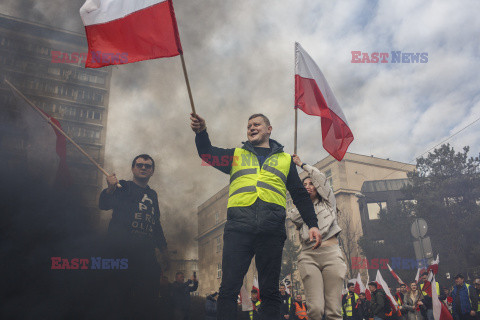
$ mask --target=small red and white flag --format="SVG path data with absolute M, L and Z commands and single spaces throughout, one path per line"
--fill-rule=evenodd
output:
M 87 0 L 80 9 L 80 14 L 85 27 L 89 50 L 85 67 L 96 68 L 109 65 L 130 63 L 145 60 L 180 55 L 182 51 L 172 0 Z
M 365 290 L 366 299 L 369 301 L 371 301 L 371 293 L 369 288 L 368 287 L 368 283 L 370 282 L 369 277 L 368 271 L 367 273 L 367 286 Z
M 432 290 L 432 297 L 433 311 L 434 319 L 437 320 L 453 320 L 453 318 L 447 307 L 439 300 L 436 290 Z M 436 282 L 435 277 L 433 277 L 432 282 L 432 287 L 436 287 Z
M 16 92 L 13 88 L 11 90 L 18 103 L 18 107 L 22 121 L 25 126 L 26 148 L 28 170 L 31 175 L 42 179 L 49 183 L 58 187 L 68 187 L 71 183 L 71 179 L 67 164 L 66 153 L 66 138 L 42 117 L 38 112 L 33 109 L 23 97 Z M 42 113 L 46 116 L 57 126 L 61 129 L 59 121 L 41 110 Z
M 323 74 L 314 61 L 302 47 L 299 43 L 295 43 L 295 106 L 307 114 L 321 117 L 322 137 L 322 142 L 326 151 L 339 161 L 342 160 L 350 144 L 354 139 L 345 116 Z
M 404 284 L 404 283 L 399 277 L 393 270 L 390 266 L 391 265 L 387 264 L 389 270 L 392 275 L 396 280 L 399 284 Z
M 249 311 L 253 310 L 253 307 L 249 292 L 246 290 L 245 285 L 242 285 L 240 292 L 240 299 L 242 310 L 243 311 Z
M 356 280 L 355 287 L 354 291 L 357 295 L 361 293 L 365 293 L 365 287 L 362 281 L 360 273 L 358 273 Z
M 260 298 L 260 294 L 259 285 L 258 281 L 255 275 L 253 277 L 253 281 L 252 290 L 256 290 L 258 293 L 258 300 L 262 300 Z
M 376 280 L 375 280 L 380 287 L 381 288 L 384 290 L 387 296 L 390 301 L 390 304 L 394 310 L 398 310 L 398 304 L 394 297 L 392 295 L 390 291 L 388 286 L 384 280 L 380 272 L 380 270 L 377 270 Z
M 439 259 L 439 255 L 437 254 L 436 260 L 435 260 L 428 266 L 427 271 L 428 273 L 429 271 L 429 281 L 431 281 L 432 277 L 438 273 Z

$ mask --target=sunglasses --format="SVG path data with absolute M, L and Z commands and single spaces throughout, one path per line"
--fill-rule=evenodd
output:
M 153 165 L 152 167 L 152 164 L 138 163 L 135 164 L 136 168 L 140 169 L 144 168 L 148 170 L 148 169 L 152 169 Z

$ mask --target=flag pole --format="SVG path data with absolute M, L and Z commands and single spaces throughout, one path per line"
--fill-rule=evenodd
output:
M 294 138 L 294 154 L 297 154 L 297 131 L 298 115 L 298 109 L 299 108 L 295 107 L 295 121 Z
M 45 120 L 52 126 L 69 141 L 91 162 L 96 166 L 98 170 L 102 172 L 106 177 L 111 175 L 105 170 L 86 152 L 74 141 L 59 127 L 45 114 L 32 102 L 19 91 L 15 86 L 5 79 L 5 83 L 8 85 L 36 111 L 41 115 L 44 120 Z M 119 184 L 116 185 L 121 187 Z
M 184 58 L 183 53 L 180 54 L 181 59 L 184 76 L 190 101 L 191 107 L 193 114 L 196 114 L 193 98 L 190 86 L 188 75 Z

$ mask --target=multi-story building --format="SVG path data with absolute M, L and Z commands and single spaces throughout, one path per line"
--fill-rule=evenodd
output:
M 368 156 L 351 153 L 347 153 L 343 160 L 339 162 L 330 156 L 325 158 L 314 165 L 325 174 L 330 181 L 337 199 L 337 205 L 341 213 L 340 224 L 344 229 L 344 233 L 351 236 L 350 241 L 342 241 L 342 249 L 352 256 L 358 255 L 359 251 L 356 242 L 363 232 L 359 207 L 357 201 L 364 181 L 369 180 L 398 179 L 407 178 L 407 172 L 414 170 L 414 165 Z M 228 186 L 222 189 L 204 203 L 198 207 L 198 233 L 199 273 L 202 280 L 202 285 L 199 289 L 199 294 L 204 295 L 219 288 L 221 280 L 221 264 L 223 241 L 223 232 L 226 221 L 226 212 L 228 197 Z M 291 222 L 286 220 L 287 236 L 298 244 L 298 239 L 295 228 Z M 244 282 L 248 290 L 251 288 L 255 267 L 253 260 Z M 292 208 L 293 204 L 291 199 L 287 196 L 287 212 Z M 299 282 L 299 274 L 294 274 L 293 281 Z M 299 177 L 304 178 L 306 173 L 302 172 Z
M 88 50 L 85 35 L 64 30 L 0 14 L 0 74 L 14 85 L 29 99 L 47 113 L 59 120 L 65 132 L 102 166 L 104 161 L 107 117 L 111 72 L 111 68 L 95 69 L 85 69 L 82 57 Z M 18 103 L 3 80 L 0 84 L 0 146 L 1 150 L 0 161 L 3 165 L 11 165 L 25 160 L 25 137 L 22 133 L 18 118 Z M 97 199 L 103 177 L 94 166 L 70 144 L 67 142 L 67 160 L 73 183 L 82 194 L 87 208 L 91 209 L 92 217 L 96 216 Z

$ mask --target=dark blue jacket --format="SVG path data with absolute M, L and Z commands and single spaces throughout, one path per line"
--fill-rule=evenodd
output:
M 451 295 L 453 299 L 452 305 L 453 313 L 461 314 L 465 314 L 469 313 L 473 310 L 476 311 L 478 304 L 478 298 L 476 295 L 476 289 L 471 286 L 467 286 L 467 284 L 463 284 L 460 288 L 458 286 L 454 286 L 453 290 Z M 457 290 L 460 301 L 461 310 L 458 313 L 457 306 Z

